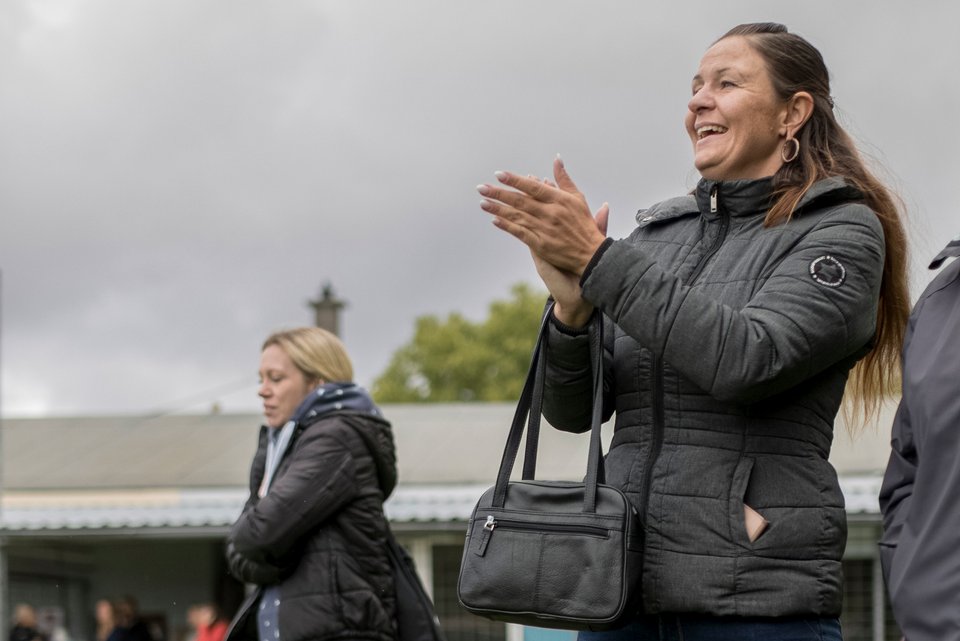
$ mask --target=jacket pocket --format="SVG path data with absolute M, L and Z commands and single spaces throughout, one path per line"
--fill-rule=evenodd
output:
M 747 457 L 742 457 L 735 467 L 728 504 L 728 516 L 730 531 L 730 540 L 737 546 L 751 548 L 755 542 L 750 540 L 745 512 L 746 498 L 751 476 L 755 462 L 753 458 Z
M 840 559 L 847 531 L 842 496 L 832 479 L 830 463 L 809 457 L 765 455 L 755 455 L 751 462 L 742 461 L 738 464 L 731 495 L 729 508 L 735 543 L 742 548 L 756 555 L 787 560 Z M 769 521 L 769 525 L 755 541 L 749 542 L 744 517 L 743 504 L 747 504 Z

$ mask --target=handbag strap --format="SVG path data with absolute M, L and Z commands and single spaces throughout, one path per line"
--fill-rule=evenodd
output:
M 529 421 L 524 463 L 523 480 L 533 480 L 537 451 L 545 372 L 547 334 L 549 319 L 554 306 L 552 302 L 547 308 L 542 320 L 531 359 L 531 363 L 515 413 L 499 469 L 492 502 L 494 507 L 503 507 L 510 478 L 528 417 Z M 602 419 L 603 379 L 603 317 L 599 311 L 595 311 L 589 322 L 589 331 L 593 389 L 590 445 L 585 480 L 584 512 L 596 512 L 596 485 L 604 482 L 604 473 L 600 432 Z
M 596 484 L 605 482 L 605 474 L 601 438 L 601 433 L 603 402 L 603 316 L 598 310 L 594 313 L 590 327 L 591 358 L 593 370 L 593 396 L 590 443 L 587 472 L 584 483 L 591 490 L 586 493 L 584 511 L 592 513 L 596 508 Z
M 493 502 L 493 506 L 502 506 L 505 500 L 506 486 L 513 468 L 523 433 L 523 424 L 531 406 L 537 370 L 541 361 L 540 354 L 545 345 L 547 325 L 552 308 L 552 302 L 542 319 L 537 338 L 531 358 L 531 362 L 514 415 L 507 441 L 501 461 L 496 483 Z M 528 434 L 527 453 L 524 470 L 528 470 L 528 464 L 531 460 L 535 462 L 537 446 L 537 442 L 530 439 Z M 535 436 L 539 436 L 539 423 L 534 428 Z
M 530 408 L 528 414 L 527 430 L 525 440 L 525 453 L 521 479 L 527 480 L 535 479 L 537 453 L 539 440 L 542 411 L 542 394 L 546 365 L 548 346 L 548 342 L 545 337 L 541 342 L 538 337 L 538 343 L 541 343 L 539 357 L 536 361 L 536 369 Z M 535 364 L 531 363 L 531 370 Z

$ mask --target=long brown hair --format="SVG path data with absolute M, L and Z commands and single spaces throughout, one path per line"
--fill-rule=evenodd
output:
M 755 23 L 736 26 L 721 37 L 742 36 L 765 61 L 772 83 L 780 98 L 785 101 L 800 91 L 808 92 L 813 98 L 812 115 L 795 135 L 799 145 L 799 156 L 792 162 L 785 162 L 773 177 L 774 203 L 765 219 L 766 227 L 787 222 L 806 193 L 818 180 L 838 175 L 862 192 L 865 204 L 873 210 L 882 225 L 885 242 L 885 254 L 874 347 L 852 370 L 848 385 L 856 411 L 866 420 L 876 415 L 883 400 L 899 383 L 901 346 L 908 319 L 910 306 L 907 278 L 907 247 L 901 202 L 865 165 L 852 139 L 836 120 L 830 93 L 829 74 L 820 52 L 802 37 L 788 32 L 784 25 L 773 23 Z

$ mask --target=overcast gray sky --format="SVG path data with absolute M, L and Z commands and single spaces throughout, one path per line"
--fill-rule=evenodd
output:
M 909 207 L 916 295 L 931 276 L 918 266 L 960 229 L 955 184 L 960 173 L 955 127 L 960 109 L 958 7 L 954 2 L 772 2 L 768 0 L 629 2 L 555 0 L 531 2 L 232 0 L 5 0 L 0 6 L 0 264 L 2 272 L 2 411 L 5 416 L 207 410 L 215 400 L 227 411 L 254 410 L 259 344 L 272 329 L 312 322 L 306 303 L 328 281 L 347 302 L 343 333 L 361 384 L 369 385 L 397 348 L 411 337 L 415 316 L 459 311 L 477 319 L 517 281 L 538 282 L 522 245 L 492 227 L 474 189 L 500 169 L 545 175 L 558 152 L 593 205 L 611 202 L 611 236 L 628 235 L 636 209 L 691 189 L 697 178 L 682 124 L 692 74 L 709 43 L 736 23 L 769 20 L 783 22 L 820 48 L 833 74 L 833 94 L 843 121 L 869 154 L 879 160 Z

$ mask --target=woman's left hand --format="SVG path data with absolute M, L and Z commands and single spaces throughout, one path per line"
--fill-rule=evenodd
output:
M 504 187 L 486 184 L 478 186 L 478 190 L 485 198 L 480 207 L 493 215 L 495 225 L 524 242 L 537 256 L 559 269 L 580 277 L 596 251 L 606 238 L 600 227 L 606 227 L 606 222 L 594 218 L 584 196 L 577 188 L 558 156 L 553 165 L 556 187 L 532 177 L 524 177 L 508 172 L 496 172 L 497 179 Z M 604 219 L 607 212 L 602 208 Z
M 265 561 L 254 561 L 237 551 L 232 541 L 228 539 L 226 547 L 226 554 L 228 566 L 234 577 L 244 582 L 260 585 L 271 585 L 279 583 L 282 579 L 284 574 L 281 568 Z

